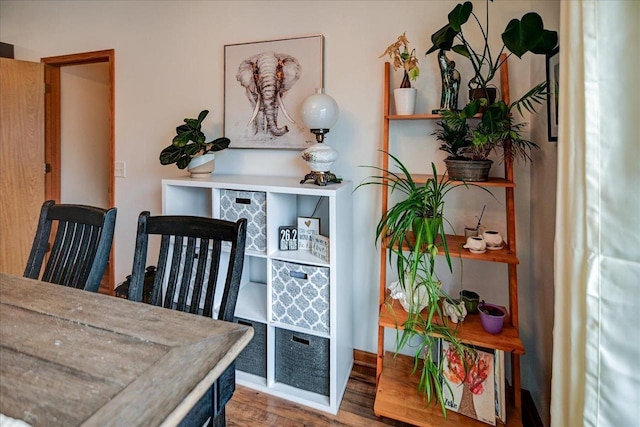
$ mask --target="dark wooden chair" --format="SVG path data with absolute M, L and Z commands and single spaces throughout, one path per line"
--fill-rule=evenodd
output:
M 46 201 L 42 206 L 36 233 L 23 277 L 35 279 L 94 292 L 98 291 L 109 257 L 114 233 L 117 208 L 105 209 L 90 206 L 67 204 L 57 204 L 53 201 Z M 45 264 L 45 256 L 49 247 L 52 230 L 55 230 L 55 236 Z
M 129 300 L 142 301 L 142 296 L 150 235 L 160 236 L 159 254 L 157 260 L 157 268 L 151 296 L 151 304 L 231 322 L 233 318 L 239 290 L 244 260 L 247 220 L 243 219 L 233 222 L 209 218 L 189 216 L 150 216 L 149 212 L 142 212 L 139 217 L 133 267 L 129 289 Z M 225 405 L 235 391 L 235 364 L 232 364 L 220 377 L 184 419 L 181 426 L 202 426 L 210 418 L 209 425 L 220 427 L 225 425 Z M 220 299 L 219 307 L 214 303 Z

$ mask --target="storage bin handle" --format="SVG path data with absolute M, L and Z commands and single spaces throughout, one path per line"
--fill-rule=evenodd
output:
M 290 277 L 298 279 L 301 279 L 306 280 L 308 277 L 306 273 L 295 271 L 290 271 Z
M 240 204 L 250 205 L 251 204 L 251 200 L 248 198 L 242 198 L 238 197 L 235 199 L 235 203 Z
M 241 320 L 237 320 L 237 323 L 241 325 L 252 327 L 254 326 L 249 322 Z
M 291 341 L 302 344 L 308 346 L 310 343 L 308 339 L 306 339 L 292 335 Z

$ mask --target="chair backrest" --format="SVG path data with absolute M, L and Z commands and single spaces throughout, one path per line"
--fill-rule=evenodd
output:
M 157 266 L 151 298 L 151 304 L 181 311 L 213 317 L 217 284 L 223 283 L 221 273 L 226 269 L 223 289 L 217 292 L 221 296 L 217 319 L 232 322 L 240 285 L 244 261 L 247 222 L 245 218 L 234 222 L 209 218 L 190 216 L 150 216 L 149 212 L 142 212 L 139 217 L 134 260 L 129 290 L 129 300 L 141 301 L 144 281 L 150 235 L 161 235 Z
M 90 206 L 67 204 L 57 204 L 53 201 L 46 201 L 42 206 L 36 233 L 25 271 L 23 276 L 30 278 L 71 287 L 84 289 L 93 292 L 98 291 L 109 257 L 114 233 L 117 208 L 105 209 Z M 44 261 L 53 229 L 55 236 L 42 273 Z

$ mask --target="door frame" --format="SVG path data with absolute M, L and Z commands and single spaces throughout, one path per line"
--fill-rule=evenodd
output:
M 41 58 L 41 63 L 45 63 L 45 164 L 45 200 L 53 200 L 59 204 L 61 195 L 61 68 L 67 66 L 81 65 L 108 62 L 109 102 L 109 163 L 108 198 L 110 207 L 115 206 L 115 181 L 114 177 L 115 159 L 115 126 L 114 122 L 115 114 L 115 49 L 88 52 Z M 112 245 L 110 260 L 108 267 L 108 293 L 113 294 L 114 290 L 114 245 Z

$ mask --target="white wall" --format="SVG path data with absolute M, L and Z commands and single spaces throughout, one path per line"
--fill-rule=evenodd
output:
M 440 105 L 440 77 L 435 56 L 423 57 L 430 45 L 428 36 L 442 25 L 455 1 L 245 1 L 176 2 L 172 1 L 34 2 L 1 0 L 0 5 L 0 40 L 15 44 L 17 58 L 38 61 L 40 57 L 113 48 L 115 52 L 116 159 L 127 163 L 127 177 L 116 179 L 116 202 L 119 210 L 115 245 L 117 282 L 130 272 L 137 216 L 145 208 L 158 215 L 161 210 L 160 178 L 185 174 L 172 166 L 162 167 L 157 160 L 160 150 L 171 142 L 175 128 L 184 117 L 194 117 L 202 108 L 212 110 L 203 127 L 208 137 L 222 136 L 224 91 L 223 84 L 224 45 L 321 33 L 325 36 L 325 88 L 338 101 L 341 115 L 327 139 L 341 154 L 332 170 L 358 185 L 372 171 L 358 166 L 379 164 L 382 128 L 382 98 L 383 60 L 377 57 L 405 30 L 420 59 L 421 75 L 414 86 L 419 89 L 418 111 L 425 112 Z M 371 187 L 354 192 L 354 226 L 352 238 L 354 242 L 354 347 L 375 353 L 377 330 L 378 253 L 373 243 L 380 202 L 378 191 Z M 521 333 L 526 349 L 535 355 L 549 331 L 527 321 L 540 307 L 531 300 L 530 270 L 531 242 L 529 214 L 530 188 L 529 167 L 520 165 L 516 172 L 517 187 L 516 196 L 521 313 L 530 313 L 521 320 Z M 227 150 L 218 156 L 215 173 L 304 175 L 306 168 L 297 151 Z M 392 129 L 392 137 L 403 137 L 397 152 L 410 167 L 427 173 L 431 159 L 443 170 L 443 154 L 429 135 L 434 129 L 434 123 L 414 122 Z M 449 288 L 477 287 L 486 299 L 506 304 L 506 266 L 465 264 L 463 281 L 458 267 L 455 277 L 444 280 Z M 490 217 L 504 210 L 504 193 L 496 193 L 500 203 L 472 195 L 471 210 L 462 210 L 451 203 L 446 213 L 459 231 L 467 223 L 472 223 L 485 201 L 489 204 L 485 224 L 505 230 L 499 216 Z M 493 28 L 502 30 L 511 18 L 540 7 L 541 2 L 497 0 L 490 5 Z M 511 95 L 513 99 L 530 88 L 532 81 L 529 55 L 523 61 L 510 61 Z M 539 390 L 548 389 L 548 378 L 537 374 L 540 367 L 526 356 L 522 367 L 524 388 Z M 469 62 L 456 59 L 465 85 L 471 73 Z M 499 43 L 499 30 L 491 34 L 492 43 Z M 484 11 L 484 1 L 475 1 L 476 9 Z M 472 281 L 482 270 L 483 284 Z M 401 73 L 393 73 L 394 82 L 399 85 Z M 467 193 L 452 196 L 459 202 Z
M 109 207 L 108 187 L 109 183 L 109 143 L 110 139 L 109 126 L 110 103 L 109 90 L 109 65 L 104 63 L 61 67 L 61 202 L 83 204 L 101 207 Z
M 553 345 L 552 339 L 554 296 L 554 250 L 557 166 L 557 142 L 547 142 L 547 116 L 546 105 L 543 105 L 532 121 L 532 137 L 542 148 L 535 153 L 531 170 L 531 197 L 530 201 L 531 217 L 531 277 L 528 285 L 521 293 L 521 299 L 530 303 L 522 305 L 523 309 L 520 322 L 528 325 L 527 334 L 532 338 L 528 341 L 536 344 L 527 346 L 527 354 L 523 359 L 523 365 L 529 369 L 523 369 L 523 381 L 531 392 L 544 425 L 550 424 L 550 389 Z M 540 12 L 547 28 L 559 30 L 560 0 L 553 1 L 539 2 Z M 534 84 L 546 78 L 546 61 L 537 60 L 532 63 L 531 83 Z

